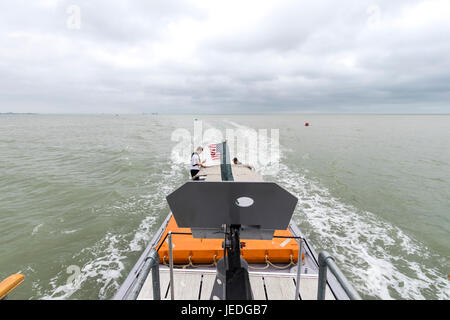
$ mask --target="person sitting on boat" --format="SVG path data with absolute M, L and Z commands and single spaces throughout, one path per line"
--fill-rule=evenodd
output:
M 199 176 L 195 177 L 198 173 L 200 171 L 200 167 L 202 167 L 206 168 L 206 166 L 204 164 L 206 160 L 200 161 L 200 155 L 203 151 L 203 148 L 199 146 L 196 150 L 196 152 L 192 153 L 191 158 L 191 169 L 190 167 L 191 176 L 193 179 L 194 180 L 199 180 Z
M 251 170 L 253 169 L 250 165 L 244 164 L 243 164 L 239 161 L 238 160 L 236 156 L 234 159 L 233 157 L 233 161 L 234 165 L 241 165 L 245 167 L 246 167 Z

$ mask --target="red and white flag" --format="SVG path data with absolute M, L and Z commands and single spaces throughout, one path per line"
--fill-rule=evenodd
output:
M 222 152 L 222 143 L 218 144 L 212 144 L 208 146 L 209 148 L 212 160 L 220 160 L 220 156 Z

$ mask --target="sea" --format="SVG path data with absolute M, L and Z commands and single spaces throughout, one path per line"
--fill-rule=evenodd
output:
M 170 211 L 165 197 L 188 180 L 190 153 L 199 145 L 206 147 L 201 156 L 209 166 L 215 164 L 208 153 L 208 144 L 230 140 L 230 155 L 254 167 L 266 181 L 274 181 L 297 197 L 298 201 L 292 220 L 300 229 L 317 252 L 325 250 L 334 256 L 339 267 L 363 299 L 428 300 L 450 300 L 450 115 L 302 114 L 214 115 L 112 114 L 86 115 L 2 114 L 0 118 L 0 280 L 14 273 L 24 273 L 25 280 L 8 299 L 112 299 L 131 269 Z

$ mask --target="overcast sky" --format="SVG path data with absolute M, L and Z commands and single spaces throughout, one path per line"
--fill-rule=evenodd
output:
M 5 0 L 0 2 L 0 112 L 87 113 L 260 113 L 270 112 L 397 113 L 450 113 L 450 0 L 386 0 L 372 1 L 358 0 L 224 1 L 201 0 L 179 1 L 126 0 L 120 1 L 92 0 Z

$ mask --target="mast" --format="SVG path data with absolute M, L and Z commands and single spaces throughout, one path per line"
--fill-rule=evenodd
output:
M 232 173 L 229 151 L 226 140 L 221 144 L 221 173 L 222 181 L 234 181 L 234 179 Z

